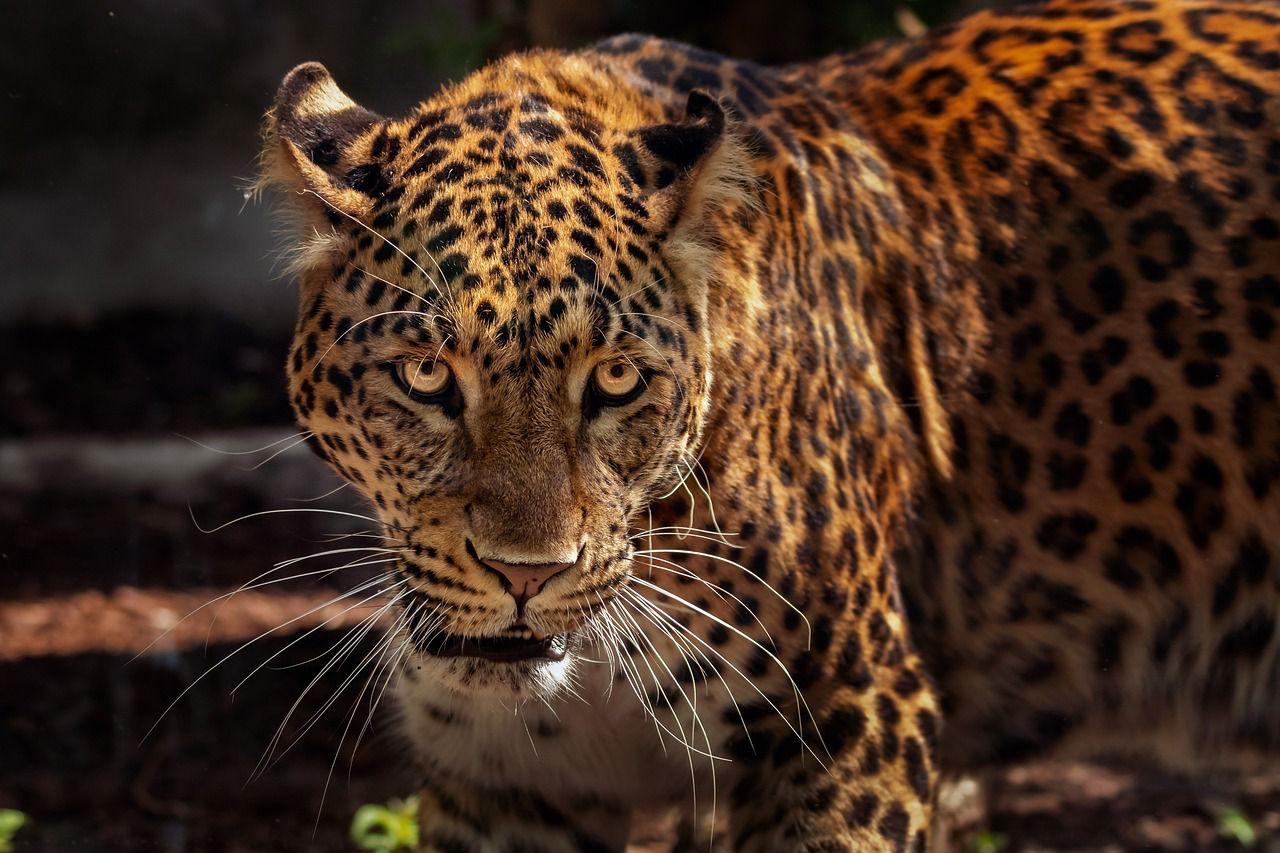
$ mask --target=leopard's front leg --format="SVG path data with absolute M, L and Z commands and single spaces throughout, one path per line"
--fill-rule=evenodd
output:
M 746 746 L 745 735 L 733 742 L 737 760 L 745 762 L 733 793 L 732 832 L 734 850 L 767 853 L 786 851 L 923 851 L 927 848 L 937 776 L 938 709 L 917 657 L 904 652 L 902 642 L 889 642 L 883 664 L 857 664 L 850 670 L 833 674 L 832 683 L 820 678 L 804 697 L 812 721 L 804 729 L 773 716 L 751 732 L 754 748 Z
M 490 853 L 584 851 L 603 853 L 625 850 L 630 827 L 630 810 L 619 803 L 589 796 L 559 798 L 533 790 L 507 787 L 484 787 L 434 774 L 420 792 L 420 851 L 430 853 Z

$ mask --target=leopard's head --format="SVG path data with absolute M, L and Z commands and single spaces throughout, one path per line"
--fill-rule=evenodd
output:
M 403 119 L 386 119 L 354 104 L 320 64 L 303 64 L 286 76 L 267 121 L 263 182 L 284 188 L 291 219 L 301 226 L 292 262 L 300 283 L 300 312 L 288 367 L 291 398 L 299 422 L 323 457 L 376 506 L 399 573 L 388 586 L 401 615 L 398 629 L 428 673 L 457 691 L 543 696 L 567 686 L 574 661 L 598 629 L 592 619 L 629 581 L 634 527 L 650 504 L 677 482 L 703 427 L 712 373 L 707 305 L 720 257 L 709 214 L 742 192 L 741 156 L 717 101 L 697 91 L 669 115 L 614 82 L 611 71 L 582 58 L 536 53 L 505 60 L 445 90 Z

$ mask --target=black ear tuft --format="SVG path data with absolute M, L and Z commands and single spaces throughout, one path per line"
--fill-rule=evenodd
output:
M 683 172 L 689 171 L 717 145 L 724 134 L 725 116 L 723 108 L 712 96 L 700 90 L 694 90 L 689 95 L 684 119 L 678 123 L 657 125 L 642 129 L 639 134 L 642 143 L 654 157 Z
M 705 122 L 714 127 L 715 135 L 719 136 L 723 131 L 725 120 L 724 110 L 718 100 L 702 90 L 694 89 L 690 93 L 686 106 L 686 121 Z

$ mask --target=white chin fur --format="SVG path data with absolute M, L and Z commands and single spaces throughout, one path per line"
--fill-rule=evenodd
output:
M 569 649 L 561 660 L 533 660 L 508 663 L 499 663 L 470 657 L 442 658 L 416 653 L 407 666 L 416 666 L 419 670 L 419 681 L 437 690 L 442 688 L 454 693 L 472 696 L 489 696 L 504 700 L 523 699 L 552 699 L 567 693 L 571 687 L 577 656 L 575 650 Z

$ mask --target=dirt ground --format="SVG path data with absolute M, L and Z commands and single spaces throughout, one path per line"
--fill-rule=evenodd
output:
M 33 820 L 17 837 L 17 851 L 351 851 L 345 832 L 356 807 L 410 792 L 413 775 L 387 716 L 377 715 L 355 745 L 368 713 L 341 685 L 373 646 L 373 634 L 354 644 L 346 661 L 318 677 L 283 730 L 290 750 L 255 777 L 254 768 L 295 699 L 306 690 L 348 627 L 368 612 L 327 604 L 333 590 L 243 593 L 180 622 L 182 615 L 220 594 L 218 590 L 151 591 L 127 587 L 0 605 L 0 807 L 21 807 Z M 1011 770 L 988 780 L 986 815 L 974 811 L 973 788 L 962 786 L 951 851 L 1226 851 L 1245 847 L 1221 828 L 1223 808 L 1238 809 L 1256 835 L 1255 849 L 1280 850 L 1280 804 L 1280 778 L 1252 778 L 1231 784 L 1177 778 L 1115 767 L 1038 765 Z M 245 641 L 290 618 L 315 609 L 289 627 L 228 658 Z M 308 727 L 315 713 L 337 692 L 342 697 Z M 662 849 L 661 840 L 651 841 L 644 850 Z M 348 718 L 356 723 L 342 738 Z M 166 709 L 191 684 L 190 692 Z
M 350 692 L 305 733 L 305 724 L 373 646 L 368 639 L 355 645 L 342 673 L 337 666 L 316 684 L 286 729 L 286 744 L 302 734 L 284 757 L 251 780 L 256 764 L 295 698 L 308 686 L 342 633 L 332 624 L 311 632 L 336 610 L 324 608 L 293 626 L 297 631 L 269 637 L 214 669 L 210 667 L 271 626 L 329 600 L 333 593 L 289 594 L 265 607 L 261 595 L 222 609 L 214 626 L 211 607 L 139 658 L 133 658 L 173 619 L 209 597 L 198 591 L 154 593 L 120 589 L 109 595 L 93 593 L 49 602 L 0 605 L 0 702 L 0 805 L 21 808 L 32 820 L 17 836 L 17 851 L 230 851 L 347 850 L 346 827 L 352 813 L 361 803 L 384 800 L 413 788 L 394 737 L 379 718 L 354 750 L 355 731 L 339 744 L 343 725 L 351 712 Z M 192 682 L 196 685 L 166 713 L 166 708 Z M 356 710 L 357 727 L 364 722 L 367 710 Z M 261 663 L 270 664 L 240 685 Z

